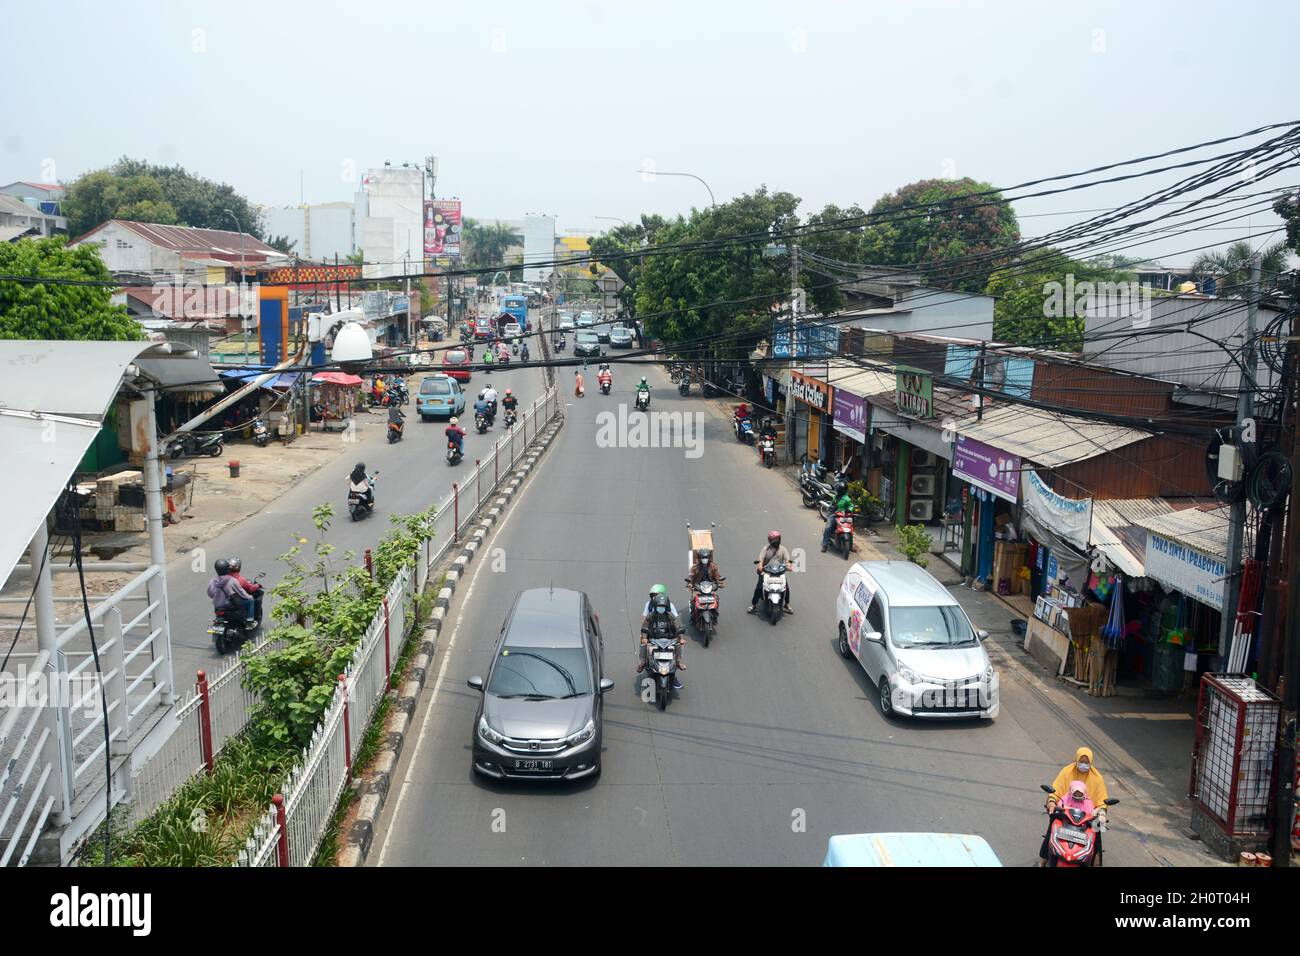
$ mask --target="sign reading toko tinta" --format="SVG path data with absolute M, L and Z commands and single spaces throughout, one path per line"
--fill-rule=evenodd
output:
M 927 371 L 900 365 L 896 369 L 896 406 L 898 414 L 906 417 L 926 419 L 933 417 L 933 375 Z
M 1226 565 L 1223 559 L 1148 531 L 1145 559 L 1145 574 L 1160 583 L 1217 610 L 1223 610 Z

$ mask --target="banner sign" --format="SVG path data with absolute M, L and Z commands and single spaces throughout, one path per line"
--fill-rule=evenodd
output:
M 898 414 L 907 417 L 924 419 L 933 417 L 933 377 L 931 373 L 922 370 L 900 365 L 896 367 L 896 405 Z
M 808 358 L 829 358 L 838 354 L 839 326 L 803 320 L 797 327 L 793 349 L 791 342 L 791 320 L 787 318 L 775 322 L 773 326 L 772 355 L 773 359 Z
M 1055 531 L 1068 541 L 1082 549 L 1088 549 L 1091 537 L 1092 499 L 1069 499 L 1058 494 L 1045 484 L 1034 471 L 1023 471 L 1021 484 L 1024 508 L 1039 522 Z
M 976 486 L 1014 503 L 1018 500 L 1019 478 L 1021 463 L 1019 457 L 1005 453 L 965 436 L 959 436 L 954 447 L 952 473 Z
M 831 387 L 825 383 L 808 377 L 800 373 L 791 371 L 789 393 L 814 409 L 824 412 L 829 411 L 831 404 Z
M 444 256 L 451 257 L 460 256 L 460 242 L 462 225 L 460 200 L 451 199 L 447 200 L 427 200 L 424 205 L 424 251 L 426 256 L 439 257 Z
M 866 444 L 867 406 L 865 399 L 841 389 L 835 389 L 833 396 L 833 428 L 861 444 Z
M 1148 531 L 1145 561 L 1145 574 L 1160 583 L 1217 610 L 1223 610 L 1226 565 L 1223 559 Z

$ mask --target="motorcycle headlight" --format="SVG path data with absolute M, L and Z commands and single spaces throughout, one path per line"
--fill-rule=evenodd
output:
M 478 729 L 478 733 L 481 738 L 490 743 L 495 744 L 499 744 L 504 740 L 504 736 L 491 728 L 487 721 L 485 716 L 480 718 Z
M 577 732 L 565 738 L 565 744 L 568 746 L 574 746 L 584 742 L 590 739 L 594 736 L 595 729 L 594 720 L 589 720 L 583 728 Z

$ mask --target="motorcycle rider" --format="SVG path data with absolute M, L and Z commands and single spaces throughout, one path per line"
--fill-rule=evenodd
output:
M 503 364 L 508 363 L 510 351 L 508 345 L 503 341 L 497 344 L 497 361 Z
M 695 556 L 688 573 L 687 583 L 692 589 L 703 580 L 710 580 L 720 589 L 724 587 L 724 579 L 721 575 L 716 564 L 712 559 L 712 550 L 708 548 L 702 548 L 695 551 Z M 715 607 L 715 611 L 720 617 L 720 600 Z
M 458 453 L 463 457 L 464 450 L 463 445 L 466 433 L 464 429 L 459 426 L 458 418 L 453 416 L 450 420 L 445 432 L 446 437 L 450 442 L 454 442 L 457 447 Z
M 851 513 L 853 509 L 853 502 L 848 493 L 846 481 L 840 480 L 835 485 L 835 498 L 831 507 L 826 526 L 823 533 L 821 548 L 822 553 L 827 551 L 835 531 L 837 512 Z
M 244 591 L 253 597 L 255 618 L 260 619 L 261 615 L 257 612 L 260 605 L 263 589 L 261 585 L 242 576 L 242 559 L 238 556 L 233 556 L 226 560 L 230 574 Z
M 505 390 L 504 396 L 501 400 L 501 404 L 504 409 L 509 412 L 517 412 L 518 399 L 513 394 L 511 388 Z
M 529 347 L 526 339 L 521 343 L 520 352 L 521 361 L 525 363 L 529 361 Z
M 762 460 L 762 444 L 764 440 L 769 439 L 775 444 L 777 433 L 773 419 L 770 416 L 763 419 L 758 432 L 758 439 L 755 444 L 758 451 L 760 463 Z
M 374 501 L 374 494 L 366 472 L 366 465 L 358 462 L 349 476 L 349 494 L 355 492 L 363 498 L 368 506 L 373 507 Z
M 404 414 L 398 405 L 394 404 L 389 406 L 388 415 L 388 424 L 390 428 L 396 427 L 399 436 L 404 426 Z
M 214 612 L 231 609 L 239 601 L 244 608 L 247 624 L 255 624 L 254 597 L 243 588 L 236 577 L 230 574 L 229 562 L 225 559 L 217 559 L 214 565 L 215 577 L 208 583 L 207 594 L 213 602 Z
M 481 394 L 474 404 L 474 411 L 476 418 L 481 415 L 485 418 L 487 426 L 491 427 L 493 418 L 492 407 L 490 403 Z
M 1056 808 L 1058 803 L 1064 802 L 1073 783 L 1077 780 L 1083 784 L 1087 798 L 1096 807 L 1104 807 L 1108 794 L 1103 776 L 1095 767 L 1092 749 L 1082 745 L 1076 751 L 1074 761 L 1061 769 L 1053 783 L 1053 793 L 1048 795 L 1045 804 L 1049 817 L 1048 826 L 1039 852 L 1040 866 L 1046 866 L 1050 852 L 1049 845 L 1051 826 L 1050 816 Z M 1101 831 L 1098 831 L 1094 859 L 1101 854 Z M 1104 808 L 1100 813 L 1104 828 Z
M 372 385 L 372 394 L 376 404 L 381 405 L 383 404 L 386 387 L 384 380 L 381 376 L 375 376 Z
M 788 568 L 791 560 L 789 552 L 781 543 L 781 534 L 779 530 L 773 530 L 768 533 L 767 544 L 760 552 L 758 557 L 756 586 L 747 613 L 754 613 L 762 598 L 763 572 L 767 564 L 775 559 Z M 790 604 L 790 590 L 787 576 L 786 588 L 784 598 L 784 609 L 786 614 L 794 614 Z
M 686 641 L 677 610 L 670 600 L 666 586 L 658 584 L 651 588 L 640 625 L 640 636 L 641 640 L 637 673 L 643 672 L 648 663 L 649 635 L 653 617 L 656 613 L 666 616 L 673 635 L 677 637 L 675 648 L 675 661 L 677 671 L 685 671 L 685 666 L 682 657 L 682 647 Z M 682 689 L 682 683 L 675 676 L 673 687 L 678 690 Z
M 650 386 L 647 379 L 643 374 L 636 387 L 637 394 L 644 390 L 649 396 Z
M 598 384 L 603 387 L 607 384 L 612 388 L 612 373 L 608 363 L 601 363 L 598 370 Z

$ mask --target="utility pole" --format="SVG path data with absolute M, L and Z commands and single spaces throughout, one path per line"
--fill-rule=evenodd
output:
M 1227 669 L 1237 617 L 1241 586 L 1241 570 L 1246 509 L 1245 496 L 1238 494 L 1238 500 L 1231 505 L 1226 561 L 1225 598 L 1221 621 L 1218 661 L 1218 670 Z M 1244 345 L 1243 375 L 1238 390 L 1235 442 L 1240 460 L 1245 458 L 1240 453 L 1248 431 L 1252 444 L 1255 437 L 1249 425 L 1253 412 L 1256 383 L 1256 329 L 1260 276 L 1260 261 L 1258 255 L 1251 258 L 1250 282 L 1248 297 L 1246 339 Z
M 801 300 L 803 291 L 799 286 L 799 273 L 800 269 L 799 254 L 799 247 L 797 243 L 792 243 L 790 247 L 791 285 L 791 357 L 795 360 L 799 359 L 798 344 L 798 325 L 802 304 Z
M 1282 704 L 1280 714 L 1278 752 L 1274 795 L 1275 813 L 1272 855 L 1274 867 L 1289 867 L 1291 860 L 1291 833 L 1295 816 L 1295 797 L 1294 786 L 1297 762 L 1297 711 L 1300 700 L 1300 618 L 1300 528 L 1297 524 L 1297 492 L 1293 483 L 1288 507 L 1289 586 L 1287 592 L 1288 612 L 1285 619 L 1286 627 L 1277 634 L 1284 643 L 1282 675 Z M 1300 321 L 1294 319 L 1291 332 L 1293 340 L 1290 352 L 1293 382 L 1300 373 L 1300 348 L 1294 338 L 1300 330 Z M 1293 413 L 1292 476 L 1300 465 L 1300 422 Z M 1257 264 L 1252 270 L 1252 278 L 1258 275 Z M 1300 402 L 1295 411 L 1300 412 Z

